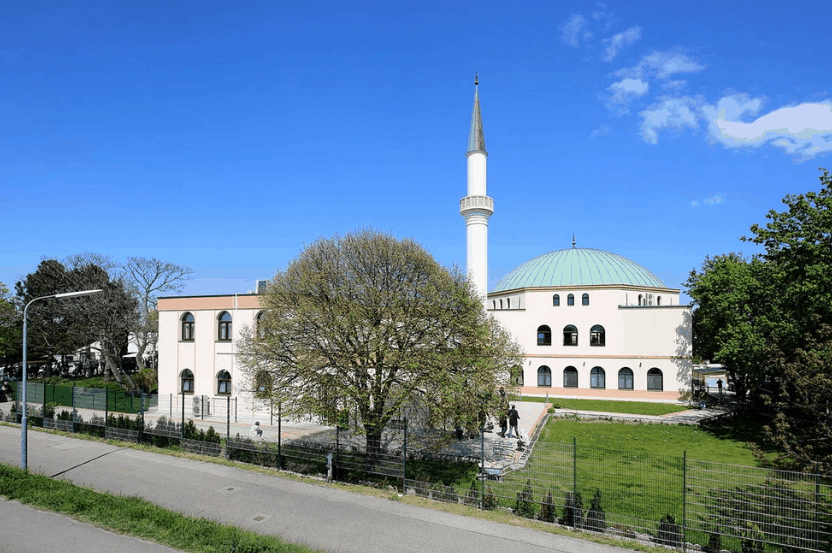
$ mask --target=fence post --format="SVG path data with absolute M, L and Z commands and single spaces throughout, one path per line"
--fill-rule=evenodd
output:
M 105 387 L 105 415 L 104 419 L 105 423 L 105 430 L 109 413 L 109 393 L 108 388 Z M 93 409 L 95 407 L 95 403 L 93 399 Z M 98 394 L 93 393 L 93 398 Z
M 333 477 L 337 480 L 338 476 L 337 468 L 339 463 L 339 454 L 340 432 L 340 426 L 336 423 L 336 444 L 335 461 L 333 467 Z
M 184 432 L 185 410 L 185 397 L 186 397 L 184 392 L 182 392 L 182 412 L 181 423 L 183 432 Z
M 140 392 L 140 413 L 141 427 L 139 430 L 139 434 L 138 438 L 140 443 L 144 442 L 143 441 L 143 436 L 145 423 L 144 410 L 144 396 L 143 392 Z
M 227 396 L 227 418 L 226 416 L 227 422 L 227 440 L 231 439 L 230 438 L 230 396 Z
M 481 449 L 480 472 L 481 480 L 480 491 L 480 509 L 484 508 L 485 489 L 486 471 L 485 467 L 484 444 L 484 429 L 481 429 Z
M 686 551 L 686 529 L 687 525 L 686 516 L 686 450 L 683 451 L 682 482 L 682 548 L 683 552 Z
M 404 420 L 403 445 L 402 460 L 402 494 L 406 496 L 406 470 L 407 448 L 407 418 L 405 415 Z
M 205 395 L 201 395 L 200 397 L 201 407 L 200 409 L 201 419 L 204 420 L 205 412 Z
M 170 394 L 169 397 L 169 416 L 171 419 L 173 414 L 172 409 L 172 402 L 173 394 Z
M 576 438 L 577 437 L 573 436 L 573 506 L 575 500 L 577 497 L 577 447 Z
M 282 402 L 279 402 L 278 405 L 278 469 L 282 471 Z M 236 400 L 235 403 L 236 406 Z

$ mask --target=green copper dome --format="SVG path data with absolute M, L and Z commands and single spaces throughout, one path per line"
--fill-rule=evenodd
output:
M 520 265 L 497 283 L 492 292 L 500 292 L 514 289 L 540 287 L 608 285 L 625 285 L 666 288 L 663 282 L 648 270 L 632 261 L 613 253 L 595 249 L 573 247 L 544 254 Z

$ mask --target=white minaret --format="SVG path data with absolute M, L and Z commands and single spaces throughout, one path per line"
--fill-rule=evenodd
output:
M 493 199 L 486 195 L 486 163 L 487 153 L 485 147 L 484 135 L 478 95 L 478 79 L 475 75 L 475 92 L 473 110 L 469 135 L 467 158 L 467 196 L 460 200 L 460 213 L 465 218 L 467 234 L 467 260 L 466 269 L 469 277 L 476 287 L 484 303 L 487 298 L 487 239 L 488 221 L 493 212 Z

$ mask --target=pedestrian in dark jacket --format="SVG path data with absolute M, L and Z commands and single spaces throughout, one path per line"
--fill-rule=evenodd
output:
M 520 418 L 519 414 L 514 405 L 512 405 L 508 412 L 509 432 L 508 438 L 512 438 L 514 433 L 519 439 L 518 422 Z

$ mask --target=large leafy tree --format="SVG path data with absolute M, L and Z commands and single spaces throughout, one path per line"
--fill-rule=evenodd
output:
M 418 407 L 434 423 L 447 421 L 474 429 L 483 413 L 496 411 L 500 397 L 493 392 L 500 386 L 510 389 L 509 370 L 521 363 L 521 350 L 487 313 L 465 275 L 443 269 L 419 244 L 366 229 L 346 236 L 319 240 L 307 247 L 286 269 L 275 276 L 263 298 L 265 314 L 241 344 L 242 362 L 258 398 L 275 394 L 286 410 L 323 412 L 333 407 L 355 409 L 366 433 L 367 450 L 372 454 L 380 451 L 382 431 L 392 418 L 400 416 L 403 407 Z
M 735 383 L 737 395 L 744 403 L 748 391 L 754 389 L 768 380 L 770 367 L 771 345 L 767 338 L 771 331 L 771 307 L 767 297 L 769 293 L 767 267 L 757 259 L 747 260 L 737 253 L 706 258 L 700 271 L 692 271 L 686 283 L 686 287 L 696 306 L 693 315 L 694 352 L 697 356 L 723 364 Z
M 694 353 L 724 363 L 728 369 L 746 375 L 745 386 L 757 389 L 761 398 L 774 409 L 774 422 L 767 427 L 770 436 L 788 458 L 804 466 L 820 465 L 826 473 L 832 469 L 832 326 L 832 175 L 821 168 L 821 190 L 784 197 L 785 211 L 769 210 L 766 225 L 752 225 L 750 235 L 742 240 L 763 246 L 763 253 L 748 261 L 734 254 L 706 259 L 701 271 L 692 273 L 686 286 L 697 307 L 694 313 Z M 745 397 L 744 390 L 738 389 L 741 398 Z
M 771 342 L 776 353 L 772 358 L 778 370 L 776 382 L 780 386 L 769 396 L 777 416 L 769 431 L 774 440 L 793 458 L 807 464 L 820 463 L 826 472 L 832 470 L 832 372 L 832 255 L 832 174 L 821 168 L 820 190 L 785 197 L 783 203 L 787 208 L 783 211 L 769 210 L 766 224 L 751 226 L 751 236 L 743 239 L 762 246 L 765 250 L 761 257 L 773 278 L 774 284 L 769 295 L 770 304 L 778 316 Z
M 138 313 L 138 301 L 130 293 L 121 279 L 111 277 L 110 273 L 91 259 L 74 258 L 71 270 L 58 260 L 50 259 L 42 261 L 37 270 L 16 284 L 18 302 L 23 305 L 38 297 L 73 291 L 92 289 L 102 289 L 101 293 L 82 297 L 43 301 L 32 304 L 28 313 L 29 349 L 39 355 L 65 355 L 84 347 L 99 350 L 107 375 L 111 375 L 126 388 L 133 389 L 134 385 L 129 375 L 124 372 L 121 361 L 126 353 L 131 329 L 135 326 Z
M 21 319 L 20 313 L 14 304 L 10 295 L 7 287 L 4 283 L 0 282 L 0 363 L 4 358 L 13 357 L 20 351 L 21 341 L 21 333 L 20 331 Z
M 30 359 L 35 360 L 69 354 L 85 345 L 80 322 L 72 311 L 73 302 L 49 300 L 33 303 L 28 311 L 28 326 L 27 347 Z M 73 277 L 62 263 L 54 259 L 44 259 L 34 271 L 15 284 L 17 301 L 23 307 L 35 298 L 77 290 Z

